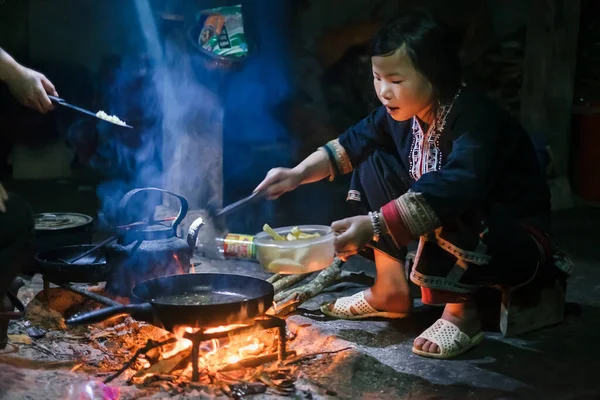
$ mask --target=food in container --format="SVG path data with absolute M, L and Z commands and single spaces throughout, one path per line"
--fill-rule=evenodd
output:
M 264 232 L 258 233 L 255 237 L 254 242 L 257 258 L 263 268 L 271 273 L 290 274 L 302 274 L 321 270 L 327 267 L 334 261 L 334 233 L 329 226 L 315 225 L 306 225 L 295 227 L 284 227 L 271 230 L 267 225 L 264 229 L 272 233 Z

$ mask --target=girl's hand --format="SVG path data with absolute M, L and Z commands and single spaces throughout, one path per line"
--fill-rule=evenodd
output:
M 256 187 L 255 192 L 262 191 L 266 191 L 268 199 L 276 199 L 285 193 L 295 189 L 302 183 L 302 176 L 296 169 L 282 168 L 276 168 L 270 170 L 263 181 Z
M 366 246 L 373 237 L 373 227 L 369 216 L 354 216 L 356 217 L 347 218 L 343 220 L 334 222 L 331 226 L 334 232 L 339 234 L 334 241 L 334 245 L 337 256 L 345 262 L 348 258 L 356 254 Z

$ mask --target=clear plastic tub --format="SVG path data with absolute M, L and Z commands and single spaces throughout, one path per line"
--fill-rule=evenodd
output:
M 333 243 L 335 236 L 330 226 L 314 225 L 297 226 L 304 233 L 313 234 L 318 232 L 321 236 L 316 238 L 303 239 L 288 241 L 277 241 L 265 232 L 258 233 L 255 237 L 254 242 L 256 249 L 257 258 L 263 268 L 268 272 L 284 274 L 302 274 L 321 270 L 329 266 L 333 261 L 335 252 Z M 294 228 L 290 226 L 274 229 L 277 233 L 285 237 Z

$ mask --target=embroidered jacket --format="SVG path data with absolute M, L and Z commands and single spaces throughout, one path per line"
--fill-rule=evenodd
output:
M 531 140 L 527 134 L 511 116 L 479 91 L 465 87 L 450 107 L 442 112 L 442 121 L 438 120 L 430 130 L 424 131 L 416 117 L 404 122 L 396 122 L 382 106 L 324 147 L 332 161 L 332 176 L 349 173 L 378 146 L 398 153 L 406 171 L 399 171 L 409 191 L 383 207 L 381 211 L 390 233 L 397 245 L 402 246 L 424 234 L 432 232 L 444 224 L 454 221 L 466 212 L 475 209 L 486 210 L 496 203 L 503 205 L 517 218 L 526 221 L 542 232 L 549 231 L 550 194 Z

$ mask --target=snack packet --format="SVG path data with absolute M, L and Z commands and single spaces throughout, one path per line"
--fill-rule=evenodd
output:
M 207 51 L 223 57 L 243 57 L 247 55 L 248 51 L 248 47 L 245 35 L 243 22 L 242 9 L 242 5 L 236 5 L 205 10 L 201 12 L 198 22 L 202 24 L 202 29 L 198 37 L 198 44 Z

